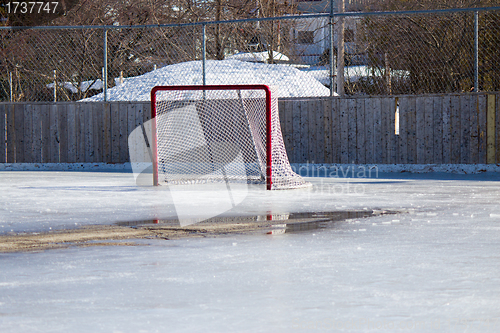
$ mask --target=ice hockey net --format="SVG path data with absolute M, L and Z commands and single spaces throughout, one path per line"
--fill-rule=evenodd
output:
M 252 184 L 266 184 L 266 189 L 289 189 L 311 186 L 292 170 L 286 152 L 280 126 L 277 99 L 267 85 L 206 85 L 204 86 L 160 86 L 153 88 L 151 95 L 153 127 L 153 173 L 155 185 L 168 184 L 172 185 L 223 182 L 244 182 Z

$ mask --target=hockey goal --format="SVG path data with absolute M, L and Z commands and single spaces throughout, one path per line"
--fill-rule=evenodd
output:
M 168 185 L 225 182 L 244 182 L 252 184 L 266 184 L 267 189 L 287 189 L 311 186 L 292 170 L 286 152 L 280 126 L 277 101 L 268 85 L 206 85 L 204 86 L 156 86 L 151 93 L 151 105 L 153 124 L 153 137 L 152 144 L 154 185 Z

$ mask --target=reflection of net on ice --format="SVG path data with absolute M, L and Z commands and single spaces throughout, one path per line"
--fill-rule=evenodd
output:
M 156 94 L 156 112 L 158 175 L 158 184 L 181 184 L 223 182 L 227 181 L 260 184 L 266 183 L 267 158 L 266 153 L 266 94 L 264 90 L 181 90 L 183 91 L 159 90 Z M 272 99 L 271 117 L 272 127 L 271 135 L 272 151 L 272 175 L 273 189 L 295 188 L 309 185 L 303 179 L 292 171 L 288 161 L 280 129 L 276 99 Z

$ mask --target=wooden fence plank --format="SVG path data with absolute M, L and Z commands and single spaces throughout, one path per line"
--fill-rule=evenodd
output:
M 496 137 L 495 142 L 495 149 L 496 163 L 500 163 L 500 95 L 498 92 L 495 97 L 496 106 L 495 107 L 495 115 L 496 119 L 495 126 Z
M 105 142 L 104 135 L 104 115 L 107 103 L 100 103 L 99 102 L 100 106 L 97 111 L 98 112 L 97 121 L 98 128 L 97 131 L 98 133 L 99 139 L 98 150 L 99 148 L 98 154 L 99 162 L 103 163 L 104 161 L 105 163 L 104 152 L 104 140 Z
M 75 163 L 77 154 L 77 127 L 76 108 L 75 104 L 72 103 L 67 105 L 67 136 L 68 140 L 67 145 L 67 159 L 68 163 Z
M 371 100 L 373 109 L 372 113 L 373 121 L 373 144 L 374 154 L 373 152 L 374 163 L 378 164 L 382 162 L 382 136 L 381 113 L 381 102 L 379 98 L 375 98 Z
M 398 163 L 405 164 L 409 163 L 408 152 L 408 144 L 411 139 L 409 137 L 409 118 L 411 110 L 410 111 L 409 104 L 410 100 L 406 97 L 399 100 L 400 105 L 399 108 L 399 134 L 397 143 L 398 143 L 397 149 Z
M 137 108 L 136 119 L 136 128 L 141 127 L 144 123 L 144 112 L 145 112 L 143 103 L 139 103 Z M 145 162 L 146 161 L 148 160 L 149 152 L 145 149 L 141 149 L 140 155 L 141 161 Z M 145 145 L 142 147 L 146 147 Z
M 495 95 L 490 93 L 487 97 L 487 162 L 485 163 L 491 164 L 495 163 L 496 159 L 495 154 L 495 135 L 496 131 L 495 116 Z M 0 115 L 1 117 L 1 110 Z
M 365 137 L 365 104 L 363 99 L 356 99 L 356 128 L 357 132 L 356 145 L 356 149 L 357 163 L 362 164 L 366 164 L 366 160 Z
M 83 163 L 86 162 L 86 135 L 85 137 L 86 112 L 85 114 L 86 107 L 85 103 L 81 103 L 77 105 L 77 133 L 77 162 Z
M 471 103 L 471 96 L 465 95 L 460 96 L 461 118 L 461 159 L 460 163 L 466 164 L 470 163 L 470 138 L 471 140 L 470 131 L 470 126 L 469 121 L 470 123 Z
M 440 97 L 434 97 L 433 100 L 433 152 L 432 163 L 441 164 L 443 159 L 443 112 L 442 107 L 443 99 L 440 95 Z
M 395 131 L 395 114 L 396 106 L 395 108 L 396 98 L 383 98 L 382 103 L 382 110 L 384 114 L 383 118 L 385 123 L 384 129 L 385 133 L 385 159 L 384 164 L 396 164 L 396 143 L 394 139 L 396 138 Z
M 285 134 L 284 132 L 285 128 L 285 111 L 286 105 L 285 107 L 286 102 L 283 100 L 278 100 L 279 121 L 283 138 L 284 140 Z
M 469 163 L 477 163 L 478 159 L 478 155 L 479 147 L 478 145 L 479 141 L 479 129 L 478 131 L 479 124 L 478 120 L 479 110 L 479 101 L 477 95 L 472 95 L 470 98 L 470 115 L 469 124 L 470 138 L 469 140 L 470 144 L 469 159 L 470 159 Z
M 0 163 L 6 163 L 7 159 L 6 157 L 7 155 L 6 134 L 6 110 L 7 104 L 1 103 L 0 104 Z
M 6 110 L 6 119 L 7 125 L 6 123 L 7 137 L 6 135 L 7 141 L 7 163 L 16 163 L 15 146 L 16 135 L 15 130 L 15 109 L 14 104 L 8 104 Z
M 357 140 L 356 136 L 357 130 L 356 126 L 357 122 L 356 115 L 356 99 L 347 99 L 348 133 L 347 132 L 348 142 L 348 148 L 347 146 L 348 154 L 348 163 L 357 163 L 357 155 L 356 148 Z
M 375 164 L 374 155 L 374 151 L 373 138 L 374 140 L 373 131 L 374 124 L 373 119 L 373 98 L 365 99 L 365 145 L 366 149 L 365 156 L 367 164 Z
M 128 127 L 126 136 L 126 140 L 127 144 L 124 146 L 129 148 L 129 156 L 128 161 L 132 161 L 130 159 L 130 151 L 132 148 L 133 152 L 133 156 L 137 156 L 137 146 L 135 145 L 132 147 L 128 147 L 128 139 L 133 130 L 136 128 L 137 109 L 137 105 L 134 103 L 128 103 L 127 108 L 128 123 Z
M 443 122 L 442 129 L 442 162 L 446 164 L 451 164 L 451 104 L 451 100 L 450 96 L 443 96 L 442 113 L 442 124 Z
M 83 158 L 82 162 L 89 163 L 93 162 L 93 147 L 92 126 L 92 105 L 89 103 L 82 103 L 80 106 L 80 112 L 81 116 L 80 121 L 82 122 L 80 125 L 83 130 L 82 133 L 83 149 L 84 153 L 83 154 Z
M 416 138 L 417 143 L 416 147 L 417 155 L 417 159 L 415 163 L 420 164 L 425 163 L 425 97 L 416 97 Z
M 292 101 L 292 116 L 293 130 L 292 134 L 293 142 L 292 150 L 293 152 L 292 157 L 293 163 L 301 163 L 300 154 L 301 154 L 300 149 L 300 137 L 301 133 L 300 132 L 300 101 Z
M 407 145 L 408 163 L 413 164 L 417 164 L 417 113 L 416 98 L 411 96 L 408 100 L 407 125 L 408 129 L 407 134 Z
M 91 118 L 91 109 L 89 110 L 89 103 L 81 103 L 79 106 L 79 128 L 80 126 L 79 135 L 79 140 L 80 144 L 79 149 L 80 162 L 85 163 L 91 162 L 91 153 L 89 145 L 90 138 L 89 137 L 89 118 Z
M 91 117 L 91 122 L 92 130 L 91 134 L 92 146 L 92 157 L 91 161 L 95 163 L 101 162 L 101 155 L 100 157 L 101 149 L 100 124 L 100 120 L 102 104 L 100 103 L 92 103 L 92 107 L 89 110 Z
M 349 132 L 348 123 L 348 110 L 347 99 L 342 98 L 339 103 L 340 131 L 340 163 L 346 164 L 350 162 L 348 152 L 348 130 Z
M 288 156 L 290 156 L 289 153 L 290 139 L 289 134 L 290 136 L 288 120 L 289 106 L 290 103 L 287 101 L 283 101 L 282 106 L 282 117 L 280 114 L 280 124 L 286 151 Z M 145 122 L 146 124 L 146 119 Z
M 57 104 L 52 104 L 49 106 L 50 122 L 49 151 L 49 163 L 60 163 L 60 153 L 59 148 L 60 136 L 59 129 L 58 108 Z
M 309 141 L 307 137 L 308 136 L 310 124 L 309 123 L 308 106 L 308 102 L 303 99 L 300 103 L 300 115 L 301 123 L 300 127 L 301 139 L 301 154 L 300 158 L 302 163 L 311 163 L 309 156 Z
M 101 103 L 94 103 L 92 110 L 93 133 L 94 151 L 94 158 L 93 162 L 103 162 L 103 153 L 102 155 L 103 147 L 103 138 L 102 134 L 103 128 L 103 109 L 104 105 Z
M 486 164 L 487 162 L 486 156 L 487 154 L 487 136 L 486 138 L 487 132 L 487 96 L 483 94 L 481 95 L 477 95 L 477 111 L 478 127 L 477 125 L 478 131 L 478 143 L 477 160 L 472 160 L 471 163 L 475 163 Z
M 424 124 L 425 128 L 424 131 L 425 135 L 424 142 L 424 159 L 423 163 L 427 164 L 432 163 L 433 155 L 433 117 L 434 119 L 433 112 L 433 97 L 425 97 L 425 105 Z
M 24 104 L 15 104 L 14 108 L 15 116 L 15 149 L 16 163 L 22 163 L 24 160 L 25 141 L 24 134 Z
M 284 126 L 282 129 L 283 133 L 283 137 L 287 154 L 290 160 L 293 156 L 293 103 L 290 101 L 286 101 L 284 104 Z
M 332 100 L 333 99 L 329 98 L 324 99 L 323 108 L 324 135 L 325 149 L 325 163 L 332 163 L 332 125 Z
M 101 119 L 102 113 L 101 111 L 102 107 L 102 103 L 93 103 L 91 112 L 92 114 L 92 133 L 91 138 L 93 143 L 92 148 L 93 146 L 93 157 L 92 162 L 97 163 L 95 162 L 101 162 L 102 155 L 101 157 L 102 150 L 101 146 L 102 142 L 101 137 L 101 126 L 102 122 Z
M 24 140 L 24 156 L 23 163 L 34 163 L 33 144 L 33 105 L 30 103 L 24 105 L 24 134 L 23 132 Z
M 301 148 L 301 108 L 300 101 L 294 101 L 293 110 L 293 150 L 293 154 L 295 163 L 302 163 L 301 157 L 302 153 Z
M 119 109 L 119 133 L 120 159 L 120 163 L 124 163 L 129 161 L 129 155 L 127 147 L 127 143 L 128 135 L 127 137 L 128 127 L 128 103 L 120 103 Z
M 380 153 L 381 162 L 379 163 L 385 164 L 389 163 L 388 160 L 388 151 L 390 136 L 391 128 L 390 121 L 390 113 L 388 109 L 388 103 L 391 99 L 384 97 L 380 99 L 380 105 L 381 113 L 380 118 L 381 130 L 380 128 L 381 134 L 381 155 Z M 394 123 L 392 126 L 392 131 L 394 134 Z
M 143 106 L 144 114 L 143 112 L 144 118 L 144 123 L 151 119 L 151 103 L 149 102 L 145 102 L 144 101 Z
M 102 110 L 103 115 L 102 116 L 103 125 L 102 128 L 102 137 L 103 141 L 102 152 L 103 162 L 108 163 L 112 163 L 111 144 L 111 138 L 112 134 L 111 123 L 111 107 L 110 103 L 105 103 Z
M 68 121 L 67 104 L 58 104 L 57 110 L 58 112 L 58 117 L 59 147 L 59 161 L 62 163 L 68 163 Z
M 285 110 L 285 101 L 283 100 L 278 100 L 278 111 L 280 123 L 281 128 L 283 129 L 284 128 Z
M 41 108 L 38 104 L 37 107 L 33 107 L 32 110 L 33 134 L 33 163 L 42 163 L 42 112 Z
M 461 128 L 460 95 L 455 95 L 450 97 L 451 101 L 450 107 L 451 125 L 451 164 L 457 164 L 461 163 Z
M 400 151 L 401 141 L 401 133 L 406 130 L 406 134 L 408 137 L 410 130 L 410 124 L 408 118 L 406 124 L 402 124 L 401 120 L 401 116 L 402 110 L 406 110 L 407 119 L 410 115 L 410 113 L 408 101 L 409 101 L 408 97 L 396 97 L 392 100 L 391 107 L 388 111 L 390 126 L 392 127 L 391 134 L 388 145 L 389 149 L 389 162 L 394 164 L 401 163 Z M 405 144 L 407 156 L 410 152 L 409 142 Z M 396 121 L 399 131 L 396 136 Z M 415 127 L 415 124 L 412 125 Z
M 50 111 L 49 113 L 50 108 L 50 104 L 45 104 L 40 106 L 41 130 L 41 157 L 42 163 L 48 163 L 50 160 Z
M 332 98 L 331 111 L 332 139 L 332 163 L 341 163 L 341 156 L 340 151 L 341 149 L 340 144 L 341 140 L 340 111 L 340 98 Z
M 342 118 L 341 114 L 342 110 L 342 103 L 341 105 L 342 99 L 340 98 L 339 97 L 336 101 L 335 107 L 334 112 L 335 110 L 335 117 L 337 124 L 336 123 L 337 128 L 335 140 L 336 142 L 336 146 L 337 162 L 335 163 L 341 163 L 342 161 Z
M 112 103 L 110 112 L 111 114 L 111 159 L 112 163 L 121 163 L 120 156 L 120 103 Z
M 278 104 L 279 120 L 280 125 L 283 138 L 283 141 L 285 145 L 285 149 L 286 151 L 285 134 L 285 117 L 286 110 L 285 112 L 286 105 L 286 101 L 282 100 L 278 100 Z
M 316 148 L 317 153 L 316 158 L 316 163 L 325 163 L 325 136 L 324 119 L 323 121 L 324 113 L 324 107 L 325 99 L 318 99 L 316 102 L 315 112 L 316 116 L 317 139 Z
M 146 127 L 146 132 L 148 133 L 152 132 L 147 128 L 150 128 L 151 123 L 149 121 L 151 118 L 151 103 L 147 102 L 143 103 L 143 108 L 144 112 L 143 115 L 144 119 L 144 123 Z M 150 147 L 146 153 L 148 154 L 148 161 L 151 161 L 152 152 Z M 151 138 L 148 138 L 148 141 L 151 145 Z
M 318 132 L 316 121 L 316 106 L 317 100 L 307 100 L 307 108 L 306 108 L 308 115 L 308 123 L 309 125 L 307 139 L 305 136 L 303 140 L 308 140 L 308 161 L 313 164 L 317 162 L 316 158 L 317 156 L 317 130 Z
M 92 133 L 93 129 L 92 113 L 92 104 L 88 103 L 85 103 L 80 106 L 80 111 L 83 117 L 82 118 L 83 131 L 82 133 L 83 137 L 82 137 L 84 145 L 83 146 L 84 151 L 83 158 L 83 163 L 89 163 L 93 162 L 94 151 L 93 142 L 93 137 Z

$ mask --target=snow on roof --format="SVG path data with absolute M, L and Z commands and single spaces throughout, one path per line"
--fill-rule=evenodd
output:
M 73 93 L 78 93 L 79 91 L 96 90 L 102 90 L 103 88 L 103 84 L 101 79 L 96 79 L 98 80 L 84 81 L 80 83 L 80 87 L 79 89 L 77 88 L 78 84 L 77 83 L 69 82 L 59 82 L 58 85 L 59 87 L 63 87 L 72 92 Z M 51 83 L 46 85 L 47 88 L 54 88 L 54 83 Z
M 344 67 L 344 76 L 346 81 L 355 82 L 374 76 L 379 77 L 384 77 L 384 72 L 380 69 L 377 68 L 373 69 L 371 67 L 364 65 L 354 66 Z M 325 66 L 320 67 L 313 67 L 301 69 L 301 71 L 305 72 L 314 77 L 320 82 L 328 86 L 330 82 L 330 78 L 329 69 Z M 409 77 L 409 72 L 402 70 L 391 70 L 391 76 L 396 77 Z
M 233 60 L 207 60 L 206 65 L 206 85 L 229 84 L 264 84 L 277 87 L 278 97 L 300 97 L 329 96 L 329 90 L 311 75 L 289 66 L 272 64 L 252 63 Z M 140 76 L 129 78 L 121 85 L 108 89 L 107 101 L 150 101 L 150 92 L 154 86 L 183 85 L 202 85 L 202 61 L 192 61 L 166 66 Z M 103 101 L 102 93 L 80 101 Z
M 226 57 L 226 59 L 235 60 L 237 60 L 249 62 L 267 62 L 269 59 L 269 54 L 268 50 L 263 52 L 256 52 L 244 53 L 242 52 Z M 289 61 L 290 59 L 285 55 L 279 52 L 275 51 L 273 51 L 273 59 L 279 61 Z

